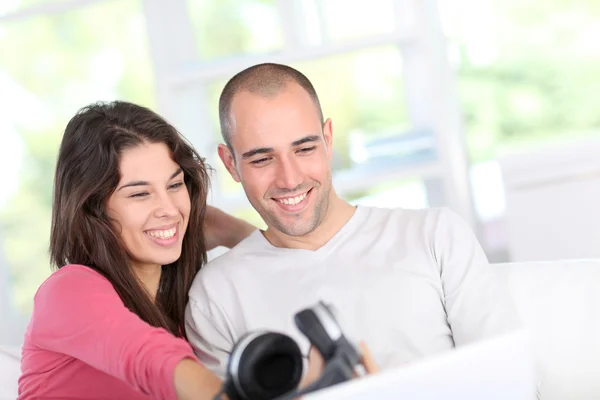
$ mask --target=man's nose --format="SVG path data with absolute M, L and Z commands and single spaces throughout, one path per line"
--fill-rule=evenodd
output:
M 300 185 L 303 181 L 303 175 L 299 166 L 297 162 L 293 159 L 285 158 L 280 160 L 279 164 L 277 166 L 276 179 L 276 183 L 279 188 L 290 189 L 294 189 Z

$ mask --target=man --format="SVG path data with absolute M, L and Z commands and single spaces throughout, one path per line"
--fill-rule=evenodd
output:
M 306 355 L 309 345 L 293 323 L 294 313 L 321 300 L 334 304 L 351 338 L 367 342 L 379 367 L 386 369 L 517 328 L 519 324 L 510 300 L 497 282 L 479 245 L 469 228 L 456 214 L 445 209 L 414 210 L 355 207 L 340 198 L 332 185 L 331 161 L 333 145 L 333 125 L 330 119 L 324 120 L 317 95 L 308 78 L 290 67 L 274 64 L 262 64 L 244 70 L 230 80 L 221 93 L 219 108 L 221 128 L 225 144 L 218 147 L 219 156 L 233 178 L 242 185 L 249 200 L 269 227 L 264 231 L 257 230 L 229 252 L 214 260 L 199 272 L 191 289 L 186 318 L 187 335 L 201 361 L 218 375 L 223 376 L 230 350 L 240 337 L 248 331 L 266 329 L 284 332 L 296 339 Z

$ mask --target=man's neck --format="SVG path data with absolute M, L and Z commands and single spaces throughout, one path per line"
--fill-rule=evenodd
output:
M 324 218 L 320 225 L 307 235 L 299 236 L 290 236 L 270 227 L 263 233 L 266 239 L 275 247 L 296 249 L 317 250 L 323 246 L 336 235 L 339 231 L 350 219 L 354 214 L 356 208 L 340 198 L 332 190 L 330 202 Z

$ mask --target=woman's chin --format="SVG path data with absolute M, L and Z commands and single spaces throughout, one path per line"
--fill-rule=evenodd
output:
M 165 252 L 166 251 L 160 252 L 164 254 L 156 254 L 151 257 L 147 261 L 152 264 L 164 266 L 165 265 L 169 265 L 179 260 L 181 256 L 181 248 L 174 252 L 174 248 L 173 251 Z

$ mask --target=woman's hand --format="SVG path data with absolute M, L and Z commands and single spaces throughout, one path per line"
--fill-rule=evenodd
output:
M 250 235 L 253 231 L 258 228 L 241 219 L 233 216 L 213 206 L 207 205 L 207 208 L 204 223 L 204 232 L 207 251 L 222 246 L 229 248 L 233 247 Z
M 174 373 L 174 384 L 178 400 L 212 400 L 216 394 L 220 392 L 222 384 L 221 380 L 214 374 L 206 368 L 197 362 L 191 359 L 184 359 L 176 365 Z

